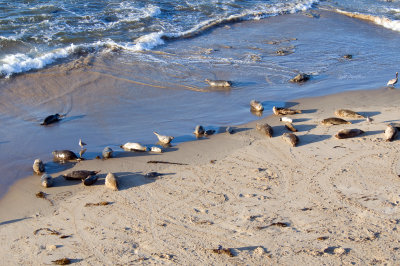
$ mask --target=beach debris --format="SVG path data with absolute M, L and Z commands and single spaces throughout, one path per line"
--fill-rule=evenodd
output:
M 47 198 L 47 194 L 41 191 L 40 191 L 34 195 L 38 198 L 41 198 L 46 200 L 49 201 L 49 202 L 53 207 L 54 203 L 52 202 L 53 201 Z
M 205 131 L 203 126 L 199 125 L 198 124 L 195 128 L 194 132 L 193 132 L 196 137 L 198 138 L 202 136 L 203 134 L 204 136 Z
M 61 118 L 65 117 L 65 115 L 61 115 L 57 113 L 56 114 L 47 116 L 44 120 L 40 125 L 47 125 L 57 122 L 61 120 Z
M 298 110 L 287 108 L 273 106 L 272 110 L 275 115 L 292 115 L 302 113 L 302 111 L 300 110 Z
M 101 159 L 101 157 L 97 155 L 95 158 L 96 159 Z
M 334 113 L 336 116 L 346 118 L 365 118 L 364 116 L 358 113 L 351 110 L 345 109 L 339 109 L 334 112 Z
M 271 138 L 273 134 L 273 129 L 269 124 L 265 123 L 257 123 L 256 125 L 256 129 L 267 136 Z
M 104 206 L 112 204 L 110 203 L 112 202 L 104 201 L 100 201 L 102 202 L 94 203 L 87 203 L 83 206 L 85 207 L 100 206 Z
M 116 177 L 113 173 L 109 172 L 106 177 L 105 180 L 105 186 L 110 189 L 116 191 L 118 190 L 118 182 Z
M 63 176 L 65 179 L 66 180 L 85 180 L 87 177 L 98 174 L 101 171 L 97 171 L 81 170 L 76 170 L 69 173 L 63 175 Z
M 235 129 L 232 127 L 228 126 L 225 131 L 230 134 L 234 134 L 235 133 Z
M 347 124 L 351 124 L 351 122 L 345 120 L 340 118 L 335 117 L 331 117 L 329 118 L 323 119 L 321 122 L 322 125 L 336 125 Z
M 86 143 L 81 140 L 83 139 L 79 139 L 79 142 L 78 143 L 81 148 L 82 150 L 86 144 L 87 145 Z
M 212 252 L 218 254 L 224 254 L 229 256 L 230 257 L 234 257 L 234 255 L 231 250 L 230 248 L 223 248 L 220 244 L 219 247 L 216 249 L 212 249 Z
M 307 74 L 301 73 L 300 73 L 293 78 L 289 80 L 291 81 L 289 82 L 297 83 L 301 83 L 305 82 L 309 80 L 311 76 Z
M 69 161 L 77 161 L 81 160 L 75 153 L 69 150 L 56 150 L 52 152 L 53 156 L 53 160 L 56 161 L 62 162 Z
M 53 184 L 53 180 L 52 176 L 51 176 L 48 174 L 43 174 L 41 177 L 41 185 L 46 188 L 51 187 Z
M 123 145 L 119 146 L 126 151 L 130 151 L 143 152 L 147 151 L 147 147 L 142 145 L 138 143 L 136 143 L 128 142 Z
M 40 229 L 36 229 L 33 233 L 35 235 L 37 235 L 39 232 L 44 231 L 49 232 L 51 236 L 52 235 L 60 235 L 60 232 L 57 231 L 49 228 L 38 228 Z
M 88 186 L 92 185 L 98 180 L 98 176 L 96 175 L 89 175 L 88 177 L 83 180 L 83 184 L 86 186 Z
M 392 79 L 387 82 L 387 86 L 390 86 L 395 87 L 393 86 L 397 83 L 398 79 L 398 72 L 396 72 L 396 78 L 394 79 Z
M 156 153 L 162 153 L 163 151 L 161 148 L 154 146 L 150 148 L 150 151 Z
M 336 138 L 340 139 L 351 138 L 359 135 L 364 133 L 365 132 L 359 129 L 343 129 L 339 131 L 338 132 L 335 136 Z
M 292 123 L 285 123 L 285 127 L 289 130 L 293 132 L 297 132 L 298 130 L 294 127 Z
M 154 178 L 164 175 L 163 173 L 159 173 L 154 171 L 150 172 L 149 172 L 144 175 L 146 178 Z
M 104 148 L 102 152 L 102 155 L 103 159 L 107 159 L 112 158 L 113 150 L 111 148 L 107 146 L 107 147 Z
M 288 123 L 293 123 L 293 120 L 291 118 L 287 117 L 282 117 L 279 119 L 281 122 Z
M 180 165 L 187 165 L 189 164 L 181 163 L 171 162 L 163 161 L 151 160 L 153 161 L 149 161 L 146 163 L 153 164 L 165 164 Z
M 171 136 L 161 135 L 154 131 L 153 133 L 157 136 L 158 139 L 161 144 L 168 144 L 175 138 Z
M 342 58 L 347 59 L 351 59 L 354 57 L 350 54 L 346 54 L 342 56 L 344 57 Z
M 35 159 L 35 160 L 33 164 L 33 170 L 36 174 L 40 175 L 44 173 L 45 171 L 45 166 L 42 161 L 41 159 Z
M 398 129 L 392 125 L 390 123 L 385 130 L 384 134 L 385 136 L 385 141 L 388 142 L 392 141 L 397 137 L 398 133 Z
M 52 261 L 55 265 L 67 265 L 71 264 L 71 260 L 67 258 L 64 258 L 60 259 Z
M 284 140 L 285 141 L 294 147 L 298 144 L 299 140 L 297 136 L 295 134 L 291 133 L 283 133 L 282 137 Z
M 288 223 L 282 222 L 275 222 L 273 223 L 272 223 L 268 226 L 286 227 L 288 227 Z
M 318 237 L 317 240 L 322 241 L 326 240 L 330 237 L 326 236 L 320 236 L 322 237 Z
M 61 234 L 60 239 L 63 239 L 71 237 L 71 235 L 62 235 Z
M 81 149 L 79 153 L 79 158 L 82 159 L 83 157 L 82 158 L 83 154 L 87 151 L 86 147 L 85 149 Z
M 212 87 L 230 87 L 232 86 L 232 82 L 231 81 L 223 80 L 215 80 L 205 79 L 205 83 L 206 82 Z
M 255 100 L 251 100 L 250 102 L 250 106 L 251 110 L 255 111 L 260 112 L 264 110 L 264 108 L 261 102 Z
M 213 129 L 207 129 L 209 130 L 205 130 L 204 135 L 204 136 L 208 136 L 213 135 L 216 131 Z

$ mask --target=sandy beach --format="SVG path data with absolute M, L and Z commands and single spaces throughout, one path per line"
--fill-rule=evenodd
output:
M 293 125 L 298 129 L 299 145 L 291 148 L 281 137 L 286 130 L 278 116 L 270 116 L 236 128 L 235 134 L 222 133 L 203 139 L 173 146 L 164 153 L 155 155 L 149 153 L 119 152 L 111 159 L 82 161 L 70 169 L 54 174 L 55 188 L 41 188 L 38 176 L 32 176 L 15 184 L 0 202 L 1 265 L 44 265 L 61 258 L 68 258 L 76 265 L 191 264 L 214 265 L 232 264 L 261 265 L 281 265 L 396 264 L 399 258 L 399 157 L 399 140 L 385 142 L 383 133 L 388 123 L 399 121 L 400 92 L 395 89 L 381 88 L 376 90 L 348 92 L 317 98 L 306 98 L 286 103 L 288 107 L 303 110 L 302 114 L 292 115 Z M 374 119 L 371 123 L 361 119 L 349 119 L 353 124 L 326 127 L 318 122 L 332 116 L 337 108 L 348 108 Z M 95 185 L 87 187 L 79 182 L 65 181 L 60 175 L 76 169 L 100 170 L 99 179 Z M 354 138 L 339 140 L 332 136 L 341 128 L 360 128 L 366 133 Z M 114 172 L 120 185 L 119 191 L 113 191 L 104 187 L 104 177 L 109 172 Z M 266 122 L 274 128 L 274 136 L 270 139 L 254 129 L 257 122 Z M 151 170 L 165 174 L 153 179 L 143 176 Z M 151 164 L 152 159 L 180 164 Z M 40 191 L 46 192 L 47 199 L 36 198 L 35 194 Z M 105 206 L 89 205 L 107 201 Z

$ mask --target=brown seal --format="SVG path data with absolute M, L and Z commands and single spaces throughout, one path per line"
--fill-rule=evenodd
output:
M 335 111 L 335 115 L 339 117 L 348 118 L 365 118 L 364 116 L 358 113 L 351 110 L 345 109 L 339 109 Z
M 359 135 L 364 133 L 365 132 L 359 129 L 342 129 L 334 136 L 339 139 L 351 138 Z
M 256 125 L 256 129 L 267 136 L 271 138 L 273 134 L 273 129 L 269 124 L 265 123 L 257 123 Z
M 330 118 L 323 119 L 321 122 L 322 125 L 337 125 L 346 124 L 350 124 L 352 123 L 343 119 L 334 117 L 330 117 Z
M 389 124 L 386 129 L 384 133 L 385 137 L 385 140 L 388 142 L 392 141 L 396 138 L 398 133 L 398 129 L 392 125 Z
M 290 108 L 277 107 L 273 106 L 273 113 L 276 115 L 290 115 L 302 113 L 302 111 L 301 110 L 289 109 Z
M 291 133 L 284 133 L 282 136 L 283 139 L 288 143 L 294 147 L 298 144 L 299 140 L 297 136 L 295 134 Z

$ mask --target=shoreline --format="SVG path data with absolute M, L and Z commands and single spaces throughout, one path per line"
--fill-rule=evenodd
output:
M 89 264 L 168 263 L 190 264 L 199 261 L 205 264 L 236 263 L 251 263 L 290 264 L 297 262 L 308 264 L 367 263 L 372 262 L 393 263 L 399 259 L 396 249 L 399 190 L 398 176 L 400 172 L 398 139 L 392 142 L 384 142 L 383 133 L 387 123 L 399 121 L 400 90 L 382 88 L 370 90 L 344 92 L 326 96 L 299 99 L 288 102 L 291 108 L 304 110 L 302 114 L 292 116 L 300 141 L 297 147 L 292 148 L 281 139 L 281 134 L 286 131 L 278 116 L 270 116 L 239 126 L 236 134 L 221 133 L 198 141 L 181 143 L 168 152 L 158 155 L 123 152 L 121 158 L 82 161 L 72 168 L 57 174 L 80 169 L 101 170 L 100 179 L 94 186 L 88 187 L 58 178 L 58 187 L 45 189 L 40 186 L 40 177 L 34 176 L 18 181 L 0 202 L 0 231 L 3 263 L 26 263 L 35 261 L 40 264 L 64 257 L 70 258 L 79 265 Z M 372 117 L 374 121 L 370 124 L 363 119 L 351 119 L 352 125 L 326 127 L 318 124 L 322 119 L 333 116 L 333 111 L 339 108 L 347 108 Z M 366 133 L 356 138 L 338 140 L 332 136 L 341 128 L 360 128 Z M 110 171 L 117 175 L 121 184 L 120 191 L 115 192 L 104 188 L 104 176 Z M 254 125 L 260 121 L 269 123 L 274 129 L 274 137 L 270 139 L 257 132 Z M 49 228 L 71 237 L 61 239 L 43 231 L 36 235 L 31 233 L 40 228 Z M 150 165 L 149 159 L 183 163 L 188 165 Z M 220 245 L 231 250 L 233 257 L 212 252 Z M 166 174 L 156 179 L 148 179 L 143 175 L 151 170 Z M 85 203 L 94 203 L 108 200 L 110 206 L 85 207 Z M 39 190 L 44 191 L 53 203 L 34 197 Z M 16 254 L 13 258 L 5 254 Z

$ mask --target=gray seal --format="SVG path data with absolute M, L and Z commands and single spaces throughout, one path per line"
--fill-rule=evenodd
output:
M 57 122 L 61 120 L 61 118 L 65 117 L 65 115 L 61 115 L 57 113 L 56 114 L 47 116 L 40 125 L 47 125 Z
M 398 129 L 392 125 L 389 124 L 386 129 L 384 133 L 385 137 L 385 140 L 388 142 L 392 141 L 396 138 L 398 133 Z
M 81 160 L 75 153 L 69 150 L 56 150 L 52 152 L 53 156 L 53 160 L 56 161 L 62 161 L 60 162 L 67 161 L 71 161 L 76 160 L 74 161 Z
M 108 146 L 104 148 L 102 152 L 102 155 L 104 159 L 108 159 L 112 157 L 113 151 L 110 147 L 109 148 Z
M 33 171 L 37 174 L 39 175 L 44 173 L 45 171 L 45 166 L 42 161 L 43 160 L 37 159 L 36 159 L 33 164 Z
M 232 86 L 232 82 L 231 81 L 221 80 L 215 80 L 205 79 L 205 83 L 206 82 L 212 87 L 230 87 Z
M 118 182 L 116 177 L 113 173 L 109 172 L 106 177 L 105 180 L 105 186 L 110 189 L 116 191 L 118 190 Z
M 98 176 L 96 175 L 89 175 L 88 177 L 83 180 L 83 184 L 86 186 L 88 186 L 92 185 L 98 180 Z
M 97 171 L 81 170 L 76 170 L 69 173 L 63 175 L 63 177 L 67 180 L 84 180 L 89 176 L 95 175 L 101 171 Z
M 287 108 L 273 106 L 273 113 L 276 115 L 292 115 L 302 113 L 302 111 L 300 110 L 291 109 Z
M 359 129 L 341 129 L 335 136 L 336 138 L 341 139 L 356 137 L 357 136 L 364 133 L 365 132 Z
M 271 138 L 273 135 L 273 129 L 269 124 L 265 123 L 257 123 L 256 125 L 256 129 L 267 136 Z
M 352 123 L 343 119 L 334 117 L 330 117 L 330 118 L 323 119 L 321 122 L 322 125 L 337 125 L 346 124 L 350 124 Z
M 47 174 L 43 174 L 41 177 L 41 185 L 46 188 L 53 186 L 53 180 L 52 176 L 51 176 Z
M 365 118 L 364 116 L 358 113 L 351 110 L 345 109 L 339 109 L 335 111 L 335 115 L 339 117 L 348 118 Z
M 298 144 L 299 140 L 297 136 L 295 134 L 291 133 L 284 133 L 282 136 L 283 139 L 288 143 L 294 147 Z

